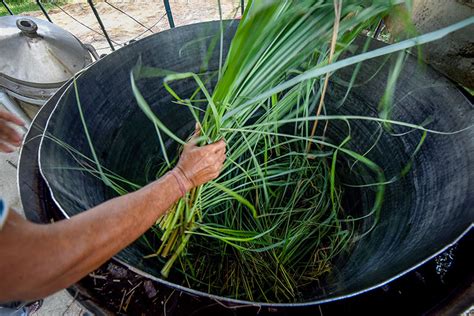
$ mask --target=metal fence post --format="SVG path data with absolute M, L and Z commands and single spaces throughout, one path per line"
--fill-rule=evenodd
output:
M 46 17 L 49 22 L 53 23 L 44 7 L 40 1 L 41 0 L 36 0 L 36 2 L 40 8 L 43 13 Z
M 170 28 L 174 28 L 175 26 L 171 10 L 169 2 L 169 0 L 164 0 L 164 4 L 165 8 L 169 23 L 170 27 Z
M 112 51 L 115 51 L 115 49 L 111 40 L 100 18 L 99 14 L 96 9 L 92 0 L 88 0 L 88 2 L 97 20 L 108 43 L 111 48 Z
M 9 13 L 10 15 L 14 15 L 14 14 L 8 6 L 6 2 L 3 0 L 2 1 L 2 3 Z

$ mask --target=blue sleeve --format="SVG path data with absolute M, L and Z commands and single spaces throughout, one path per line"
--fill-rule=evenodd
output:
M 8 208 L 6 204 L 3 199 L 0 198 L 0 230 L 1 230 L 6 220 L 8 213 Z

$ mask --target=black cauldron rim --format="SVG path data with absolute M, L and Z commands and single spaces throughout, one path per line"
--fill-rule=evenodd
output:
M 344 295 L 335 296 L 323 299 L 305 302 L 291 303 L 277 303 L 255 302 L 230 298 L 217 295 L 197 290 L 173 283 L 145 272 L 131 265 L 116 257 L 113 257 L 116 261 L 125 266 L 133 272 L 171 288 L 195 296 L 202 296 L 223 303 L 228 303 L 229 307 L 238 306 L 247 306 L 277 308 L 306 307 L 333 302 L 350 298 L 363 294 L 382 287 L 417 269 L 421 266 L 439 255 L 457 243 L 474 228 L 474 223 L 471 223 L 462 233 L 449 243 L 445 245 L 429 256 L 407 269 L 385 280 L 367 288 Z M 60 204 L 54 194 L 54 191 L 43 172 L 41 165 L 41 148 L 45 138 L 43 133 L 38 150 L 38 157 L 39 171 L 48 189 L 51 198 L 62 214 L 68 220 L 70 217 Z M 72 80 L 63 86 L 65 88 L 50 114 L 44 128 L 46 130 L 52 116 L 59 105 L 59 102 L 72 86 Z M 89 65 L 81 73 L 86 71 L 91 67 L 93 67 L 102 60 L 110 58 L 111 53 L 100 60 Z M 133 43 L 121 49 L 125 50 L 137 44 Z M 192 25 L 212 23 L 215 21 L 192 24 Z M 193 25 L 178 26 L 177 28 L 185 28 Z M 28 138 L 29 130 L 24 138 L 23 143 Z M 20 184 L 19 171 L 17 174 L 18 178 L 18 187 Z M 173 29 L 169 29 L 162 32 L 173 32 Z M 19 163 L 18 170 L 22 169 Z M 39 114 L 39 112 L 33 120 L 33 122 Z M 427 67 L 433 68 L 429 64 Z M 22 153 L 20 151 L 20 159 Z

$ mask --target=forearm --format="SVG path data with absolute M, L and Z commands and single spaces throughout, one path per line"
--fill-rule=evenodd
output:
M 0 270 L 8 276 L 2 280 L 0 287 L 0 300 L 29 299 L 41 297 L 68 286 L 77 281 L 131 243 L 146 231 L 179 197 L 180 193 L 176 180 L 171 176 L 167 175 L 156 182 L 138 191 L 106 202 L 68 220 L 59 222 L 49 225 L 37 225 L 15 219 L 5 226 L 0 235 Z M 17 248 L 9 253 L 5 253 L 4 248 L 8 248 L 8 244 L 15 244 Z M 8 236 L 13 236 L 14 240 L 8 240 Z
M 167 175 L 158 181 L 134 193 L 111 200 L 77 216 L 74 221 L 62 221 L 55 229 L 67 236 L 58 241 L 63 243 L 62 247 L 70 252 L 75 258 L 71 261 L 81 262 L 81 266 L 75 265 L 68 270 L 68 274 L 83 274 L 95 268 L 138 238 L 164 214 L 180 196 L 175 179 Z M 80 235 L 80 244 L 77 240 Z

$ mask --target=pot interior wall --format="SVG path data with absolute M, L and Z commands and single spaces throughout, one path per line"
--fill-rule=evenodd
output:
M 349 254 L 337 264 L 337 271 L 325 286 L 324 293 L 318 288 L 307 297 L 307 301 L 316 302 L 350 295 L 378 285 L 410 269 L 447 246 L 469 228 L 474 218 L 474 130 L 470 130 L 451 136 L 430 134 L 415 159 L 410 173 L 398 181 L 386 186 L 386 194 L 379 224 L 372 233 L 357 243 Z M 162 155 L 154 127 L 138 107 L 132 93 L 130 83 L 130 71 L 140 59 L 143 65 L 158 67 L 167 70 L 200 72 L 207 61 L 206 70 L 218 70 L 219 45 L 215 46 L 208 61 L 207 56 L 219 33 L 219 22 L 210 22 L 183 27 L 159 33 L 130 45 L 106 57 L 88 69 L 77 80 L 82 107 L 95 149 L 103 166 L 130 180 L 143 184 L 154 179 Z M 429 128 L 442 131 L 455 131 L 474 123 L 474 107 L 453 84 L 429 68 L 421 67 L 414 58 L 408 58 L 395 90 L 393 119 L 419 124 L 430 118 Z M 101 181 L 86 173 L 71 169 L 78 164 L 67 151 L 45 137 L 40 150 L 41 171 L 49 185 L 54 198 L 67 215 L 73 216 L 112 197 L 112 193 Z M 352 90 L 345 105 L 336 111 L 347 114 L 378 116 L 377 107 L 382 96 L 391 64 L 383 57 L 363 63 L 356 83 L 364 83 Z M 79 116 L 73 87 L 69 87 L 60 100 L 48 123 L 45 135 L 52 135 L 90 157 L 90 151 Z M 172 102 L 172 98 L 157 79 L 141 79 L 138 84 L 145 98 L 165 125 L 182 138 L 186 138 L 194 127 L 192 115 L 188 110 Z M 376 147 L 367 155 L 383 168 L 388 179 L 398 175 L 409 159 L 420 140 L 421 132 L 415 131 L 400 138 L 383 133 Z M 117 255 L 119 259 L 140 271 L 160 280 L 160 263 L 142 258 L 151 251 L 138 240 Z M 377 125 L 366 121 L 354 121 L 350 146 L 361 154 L 372 145 Z M 346 69 L 334 75 L 327 97 L 328 110 L 333 112 L 347 90 L 343 82 L 350 80 L 353 69 Z M 191 94 L 195 88 L 193 81 L 181 81 L 173 84 L 181 98 Z M 329 122 L 328 137 L 338 139 L 346 135 L 345 124 Z M 236 28 L 236 23 L 227 23 L 225 27 L 224 48 L 226 52 Z M 365 190 L 354 209 L 366 207 L 372 198 L 370 190 Z M 353 179 L 350 174 L 338 174 L 342 182 L 353 183 L 364 179 Z M 177 147 L 165 137 L 170 156 L 176 153 Z M 394 127 L 396 132 L 407 132 L 406 128 Z

